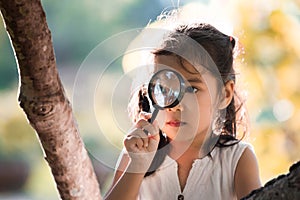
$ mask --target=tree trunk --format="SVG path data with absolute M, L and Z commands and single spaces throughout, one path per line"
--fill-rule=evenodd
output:
M 272 179 L 272 180 L 265 184 L 265 186 L 257 190 L 252 191 L 247 197 L 243 198 L 243 200 L 264 200 L 268 199 L 277 200 L 299 200 L 300 198 L 300 161 L 298 161 L 298 162 L 291 166 L 288 174 L 286 175 L 280 175 L 279 177 Z
M 0 6 L 1 12 L 17 58 L 20 77 L 20 87 L 19 98 L 20 104 L 27 116 L 30 123 L 36 131 L 38 135 L 45 153 L 46 158 L 51 168 L 59 192 L 62 199 L 96 200 L 101 199 L 99 187 L 92 165 L 78 132 L 70 104 L 65 95 L 57 70 L 50 31 L 47 25 L 45 15 L 40 0 L 0 0 Z M 248 196 L 244 198 L 245 200 L 260 199 L 270 199 L 274 200 L 281 199 L 300 199 L 300 162 L 290 167 L 290 173 L 286 175 L 282 175 L 266 184 L 266 186 L 254 191 Z
M 96 200 L 101 198 L 99 186 L 89 157 L 79 134 L 69 101 L 66 97 L 60 80 L 58 75 L 52 42 L 51 34 L 46 21 L 46 16 L 41 4 L 40 0 L 0 0 L 0 7 L 2 15 L 16 55 L 20 77 L 19 101 L 30 123 L 37 133 L 43 148 L 45 154 L 45 158 L 51 168 L 59 192 L 62 199 L 77 199 Z

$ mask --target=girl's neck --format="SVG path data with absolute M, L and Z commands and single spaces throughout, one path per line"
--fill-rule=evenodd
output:
M 194 160 L 198 158 L 199 158 L 200 152 L 201 147 L 203 143 L 203 139 L 196 138 L 195 137 L 193 141 L 178 141 L 174 140 L 170 142 L 170 147 L 169 156 L 175 160 L 179 159 L 178 158 L 187 156 Z

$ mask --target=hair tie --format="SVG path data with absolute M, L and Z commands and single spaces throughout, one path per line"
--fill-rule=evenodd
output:
M 232 36 L 229 37 L 230 41 L 231 43 L 233 39 L 233 37 Z

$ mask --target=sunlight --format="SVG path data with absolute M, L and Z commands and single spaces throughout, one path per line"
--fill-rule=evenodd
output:
M 132 41 L 127 49 L 122 61 L 123 67 L 124 72 L 126 73 L 136 68 L 141 66 L 148 65 L 151 61 L 151 56 L 150 51 L 159 45 L 163 36 L 167 31 L 172 29 L 180 24 L 201 23 L 210 23 L 222 32 L 228 35 L 232 36 L 234 30 L 233 25 L 228 17 L 225 17 L 227 12 L 220 10 L 220 5 L 213 1 L 208 5 L 201 3 L 193 2 L 185 5 L 179 10 L 167 10 L 160 15 L 156 21 L 150 22 L 146 28 Z M 160 29 L 153 32 L 148 29 Z

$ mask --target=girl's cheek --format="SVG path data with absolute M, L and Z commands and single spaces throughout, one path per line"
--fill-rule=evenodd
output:
M 166 111 L 164 110 L 160 110 L 156 118 L 156 119 L 158 123 L 159 128 L 163 128 L 165 124 L 166 118 Z
M 196 110 L 199 106 L 199 100 L 198 96 L 194 93 L 185 93 L 185 94 L 182 100 L 181 104 L 183 105 L 183 109 L 192 110 Z

